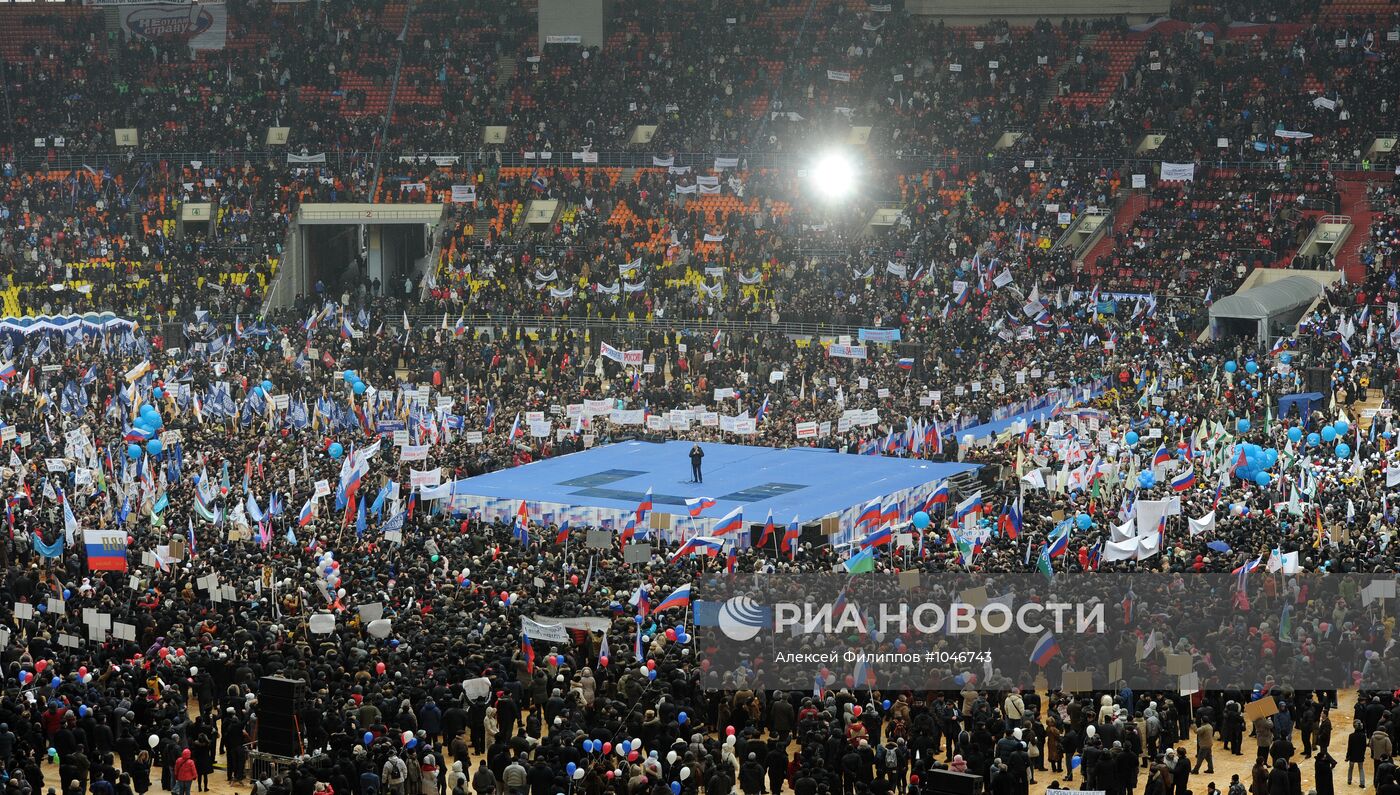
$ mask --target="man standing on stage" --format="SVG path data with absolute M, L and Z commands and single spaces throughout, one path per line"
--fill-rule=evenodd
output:
M 689 454 L 692 468 L 692 483 L 703 483 L 701 464 L 704 455 L 703 451 L 699 445 L 695 444 L 692 448 Z

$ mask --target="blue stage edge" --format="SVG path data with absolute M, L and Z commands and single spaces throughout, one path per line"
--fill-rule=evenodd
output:
M 906 518 L 945 479 L 976 466 L 877 456 L 858 456 L 811 448 L 782 449 L 703 442 L 703 484 L 690 483 L 689 442 L 673 441 L 660 444 L 631 440 L 453 482 L 451 507 L 455 513 L 479 512 L 487 521 L 512 517 L 524 499 L 532 520 L 546 525 L 567 518 L 573 524 L 619 529 L 650 487 L 654 506 L 653 534 L 670 541 L 710 534 L 715 523 L 735 508 L 741 508 L 745 524 L 763 524 L 770 510 L 780 528 L 795 517 L 805 523 L 837 519 L 833 542 L 847 541 L 862 506 L 873 500 L 897 499 Z M 717 503 L 694 520 L 688 515 L 685 499 L 705 496 Z M 747 543 L 747 533 L 741 533 L 741 543 Z

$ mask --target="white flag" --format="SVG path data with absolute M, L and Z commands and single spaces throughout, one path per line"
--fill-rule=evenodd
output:
M 1216 517 L 1215 511 L 1211 511 L 1198 519 L 1188 518 L 1188 524 L 1190 535 L 1195 536 L 1214 530 Z

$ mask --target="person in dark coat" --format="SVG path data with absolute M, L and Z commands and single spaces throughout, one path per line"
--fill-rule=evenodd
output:
M 1276 759 L 1268 778 L 1268 795 L 1293 795 L 1287 762 L 1283 759 Z
M 741 788 L 746 795 L 762 795 L 764 789 L 766 770 L 759 761 L 755 753 L 749 753 L 746 760 L 741 767 L 739 776 Z
M 785 741 L 795 725 L 795 716 L 791 701 L 780 692 L 775 694 L 770 707 L 769 716 L 769 728 L 774 738 L 780 742 Z
M 1334 795 L 1333 770 L 1337 764 L 1336 760 L 1331 756 L 1325 746 L 1318 747 L 1314 761 L 1314 785 L 1317 795 Z
M 1364 789 L 1366 785 L 1365 765 L 1368 742 L 1368 735 L 1361 720 L 1355 720 L 1354 725 L 1354 730 L 1348 737 L 1346 755 L 1345 759 L 1347 763 L 1347 783 L 1351 786 L 1354 770 L 1359 772 L 1359 785 Z

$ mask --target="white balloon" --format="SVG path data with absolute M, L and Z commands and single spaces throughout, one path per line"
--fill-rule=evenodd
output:
M 190 666 L 190 675 L 194 676 L 198 675 L 199 671 L 196 666 Z
M 666 759 L 668 764 L 673 764 L 677 761 L 678 757 L 677 752 L 673 750 L 668 752 Z
M 680 772 L 680 779 L 683 781 L 689 778 L 691 774 L 691 771 L 689 767 L 683 767 Z
M 737 739 L 734 735 L 731 735 L 726 738 L 725 744 L 728 746 L 732 746 L 736 745 Z
M 576 780 L 579 780 L 583 778 L 585 774 L 585 770 L 580 767 L 575 769 L 572 777 Z
M 1013 731 L 1013 736 L 1015 740 L 1021 741 L 1023 732 L 1021 728 L 1015 728 Z
M 148 744 L 150 748 L 155 749 L 159 744 L 160 740 L 159 736 L 155 734 L 151 734 L 148 738 Z
M 1090 738 L 1096 736 L 1097 730 L 1094 725 L 1090 725 L 1086 727 L 1086 736 Z

